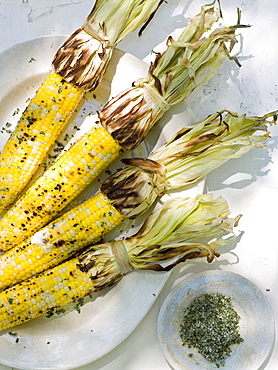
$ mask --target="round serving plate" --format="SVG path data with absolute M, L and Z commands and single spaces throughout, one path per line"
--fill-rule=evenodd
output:
M 135 328 L 147 313 L 169 277 L 169 273 L 135 272 L 124 277 L 116 286 L 91 296 L 80 310 L 71 310 L 65 314 L 49 318 L 44 316 L 13 328 L 0 334 L 0 363 L 13 367 L 24 369 L 72 369 L 93 362 L 106 354 L 125 339 Z M 14 126 L 30 98 L 51 69 L 51 61 L 57 49 L 62 45 L 65 37 L 50 36 L 35 39 L 16 45 L 0 55 L 0 76 L 1 82 L 0 99 L 1 109 L 0 116 L 1 128 L 6 127 L 7 122 Z M 86 95 L 79 110 L 59 138 L 60 142 L 70 132 L 68 145 L 97 121 L 97 113 L 109 98 L 129 87 L 133 81 L 146 75 L 148 68 L 147 64 L 131 55 L 116 49 L 102 82 L 94 92 Z M 145 157 L 154 146 L 164 144 L 178 129 L 194 122 L 193 114 L 186 103 L 182 103 L 169 110 L 140 147 L 134 152 L 124 155 Z M 200 182 L 186 191 L 186 195 L 195 195 L 203 192 L 204 183 Z M 78 197 L 77 201 L 94 194 L 99 183 L 97 180 L 88 190 Z M 10 134 L 1 129 L 0 150 Z M 122 166 L 119 159 L 109 170 L 111 172 Z

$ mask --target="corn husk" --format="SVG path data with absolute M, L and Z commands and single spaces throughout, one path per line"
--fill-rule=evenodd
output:
M 234 239 L 233 229 L 238 223 L 240 216 L 233 218 L 227 218 L 230 213 L 227 202 L 223 197 L 213 198 L 212 194 L 205 194 L 190 198 L 174 198 L 167 201 L 158 209 L 149 216 L 135 236 L 124 239 L 93 246 L 81 254 L 78 265 L 81 270 L 90 274 L 95 285 L 102 288 L 112 284 L 127 273 L 133 270 L 143 270 L 168 271 L 181 262 L 191 259 L 205 257 L 210 264 L 219 254 L 216 249 L 227 244 Z M 167 260 L 167 264 L 160 264 Z
M 96 0 L 95 4 L 84 25 L 75 31 L 65 42 L 59 49 L 54 57 L 52 65 L 55 71 L 65 78 L 65 80 L 74 84 L 84 90 L 94 90 L 105 72 L 115 47 L 122 39 L 135 30 L 152 16 L 162 2 L 159 0 L 128 0 Z
M 101 184 L 100 189 L 110 199 L 113 204 L 125 217 L 134 218 L 148 209 L 157 199 L 167 192 L 186 187 L 195 183 L 212 171 L 230 159 L 240 157 L 253 148 L 262 148 L 266 146 L 266 141 L 270 136 L 267 125 L 276 122 L 277 112 L 272 112 L 260 117 L 242 115 L 225 110 L 211 115 L 204 120 L 177 132 L 170 141 L 152 153 L 147 159 L 138 158 L 124 159 L 123 162 L 129 166 L 112 175 Z
M 103 108 L 99 115 L 100 122 L 120 145 L 127 150 L 135 149 L 145 137 L 154 125 L 171 106 L 184 100 L 199 86 L 215 75 L 221 66 L 230 57 L 230 53 L 236 41 L 235 30 L 244 26 L 240 24 L 230 27 L 221 26 L 205 37 L 205 33 L 209 31 L 219 19 L 219 9 L 211 5 L 202 6 L 200 13 L 193 17 L 176 41 L 172 37 L 168 37 L 166 50 L 162 53 L 157 53 L 154 61 L 151 65 L 147 76 L 134 82 L 133 86 L 110 100 Z

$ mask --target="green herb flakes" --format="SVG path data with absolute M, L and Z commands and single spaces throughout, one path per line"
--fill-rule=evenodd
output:
M 9 335 L 15 337 L 19 336 L 18 335 L 16 332 L 8 332 Z
M 81 311 L 81 307 L 85 304 L 85 302 L 84 298 L 79 298 L 76 300 L 74 300 L 75 305 L 75 309 L 80 315 Z
M 185 315 L 180 327 L 180 335 L 183 345 L 186 345 L 190 348 L 195 347 L 204 358 L 211 362 L 215 363 L 217 367 L 224 366 L 226 360 L 230 355 L 232 351 L 230 347 L 243 341 L 238 331 L 240 317 L 233 307 L 231 298 L 219 293 L 209 293 L 196 298 L 185 310 Z
M 20 110 L 18 107 L 13 113 L 12 116 L 14 116 L 18 114 L 19 114 Z

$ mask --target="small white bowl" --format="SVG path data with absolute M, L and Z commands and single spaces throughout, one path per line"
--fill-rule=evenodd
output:
M 240 370 L 252 370 L 260 368 L 270 353 L 274 343 L 275 329 L 273 313 L 268 301 L 261 291 L 251 282 L 243 276 L 231 272 L 223 271 L 206 271 L 201 273 L 195 274 L 184 280 L 175 287 L 172 290 L 166 298 L 161 308 L 158 320 L 158 335 L 161 347 L 165 357 L 172 368 L 176 370 L 204 370 L 217 369 L 216 365 L 208 361 L 194 348 L 188 348 L 185 344 L 183 347 L 180 335 L 180 326 L 184 316 L 184 309 L 196 298 L 206 293 L 219 293 L 232 298 L 232 303 L 234 308 L 240 316 L 239 329 L 243 342 L 233 347 L 231 355 L 225 362 L 225 365 L 219 369 Z

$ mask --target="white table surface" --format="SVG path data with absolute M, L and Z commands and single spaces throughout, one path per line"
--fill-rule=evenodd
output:
M 104 357 L 78 370 L 166 370 L 170 369 L 160 348 L 156 332 L 159 310 L 166 296 L 175 284 L 188 275 L 206 269 L 221 269 L 235 272 L 243 275 L 257 285 L 269 300 L 277 323 L 278 315 L 278 245 L 277 233 L 278 177 L 278 127 L 271 127 L 272 137 L 267 148 L 253 150 L 240 159 L 231 161 L 209 175 L 206 180 L 206 190 L 225 197 L 229 203 L 232 216 L 242 213 L 243 217 L 237 231 L 239 236 L 237 242 L 221 251 L 221 257 L 210 266 L 204 261 L 176 268 L 148 314 L 130 336 Z M 228 62 L 213 80 L 192 94 L 187 101 L 198 119 L 203 119 L 209 114 L 225 108 L 250 115 L 261 115 L 278 108 L 277 86 L 278 82 L 278 45 L 277 41 L 278 27 L 278 2 L 274 0 L 221 0 L 225 25 L 236 24 L 237 17 L 236 8 L 242 9 L 242 24 L 252 24 L 251 28 L 240 30 L 239 45 L 235 50 L 242 65 L 240 69 L 233 62 Z M 69 35 L 82 24 L 93 5 L 93 0 L 0 0 L 0 52 L 20 42 L 46 35 Z M 140 39 L 135 33 L 126 38 L 118 47 L 147 62 L 153 59 L 149 52 L 158 45 L 162 45 L 169 34 L 178 34 L 180 29 L 185 26 L 189 18 L 197 13 L 204 2 L 200 0 L 169 0 L 161 8 Z M 275 342 L 274 351 L 261 369 L 273 370 L 278 368 L 278 348 Z M 0 370 L 9 370 L 8 366 L 0 365 Z

